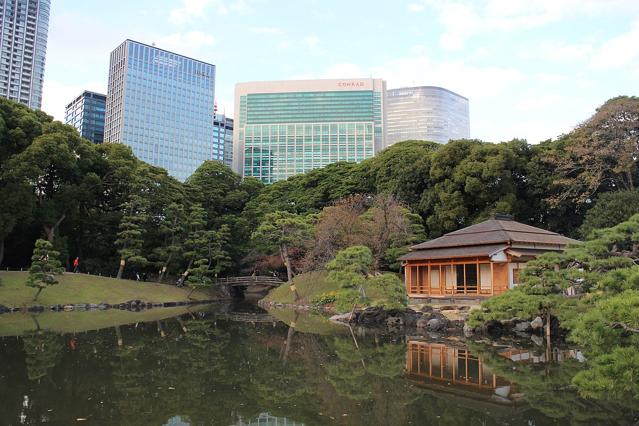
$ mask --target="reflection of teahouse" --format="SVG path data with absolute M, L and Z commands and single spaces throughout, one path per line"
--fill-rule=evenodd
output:
M 506 405 L 513 405 L 522 401 L 522 395 L 517 392 L 514 385 L 508 381 L 492 373 L 480 357 L 473 355 L 465 348 L 460 348 L 432 342 L 409 341 L 407 351 L 407 378 L 419 385 L 433 391 L 438 395 L 445 394 L 454 396 L 464 401 L 464 405 L 470 406 L 471 401 L 480 401 Z
M 407 291 L 410 297 L 483 297 L 501 294 L 518 283 L 519 272 L 528 261 L 545 252 L 552 251 L 563 251 L 567 245 L 579 242 L 559 234 L 514 221 L 510 215 L 494 215 L 491 219 L 444 235 L 438 238 L 411 247 L 411 251 L 400 258 L 405 269 L 405 280 Z

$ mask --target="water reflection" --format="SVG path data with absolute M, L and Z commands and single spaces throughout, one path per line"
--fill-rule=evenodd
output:
M 226 310 L 184 313 L 178 316 L 78 333 L 57 334 L 40 329 L 22 337 L 0 337 L 0 424 L 69 424 L 86 419 L 87 423 L 115 425 L 246 425 L 279 424 L 294 425 L 515 424 L 544 425 L 570 421 L 574 424 L 625 423 L 633 414 L 582 400 L 570 386 L 570 379 L 579 368 L 578 353 L 553 349 L 547 359 L 543 347 L 539 352 L 525 348 L 496 348 L 476 343 L 426 341 L 378 331 L 316 335 L 301 331 L 309 321 L 301 314 L 291 313 L 290 327 L 262 313 L 245 309 L 237 316 Z

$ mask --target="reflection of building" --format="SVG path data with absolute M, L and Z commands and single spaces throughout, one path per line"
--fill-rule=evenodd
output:
M 85 90 L 85 91 L 66 106 L 65 113 L 65 123 L 74 126 L 79 132 L 82 137 L 98 144 L 103 142 L 104 138 L 104 128 L 106 101 L 106 95 L 101 94 Z
M 465 396 L 489 397 L 496 396 L 496 402 L 511 402 L 512 387 L 511 383 L 493 374 L 480 358 L 473 355 L 467 350 L 436 343 L 409 341 L 407 355 L 407 372 L 408 378 L 416 381 L 423 385 L 443 386 L 449 392 L 459 391 Z
M 105 123 L 105 141 L 122 143 L 131 147 L 136 156 L 147 163 L 164 168 L 172 175 L 181 180 L 187 179 L 205 160 L 223 160 L 223 146 L 212 147 L 214 104 L 215 65 L 207 63 L 130 40 L 126 40 L 111 53 Z
M 338 79 L 332 80 L 305 80 L 240 83 L 235 86 L 235 117 L 233 167 L 236 172 L 244 176 L 253 176 L 268 184 L 339 161 L 358 162 L 371 157 L 385 147 L 384 136 L 384 101 L 385 81 L 378 79 Z
M 523 349 L 507 348 L 502 350 L 498 351 L 498 355 L 510 360 L 514 362 L 529 363 L 535 364 L 539 363 L 556 362 L 562 362 L 570 359 L 574 359 L 580 362 L 585 361 L 585 358 L 581 351 L 573 349 L 566 349 L 552 348 L 549 354 L 545 352 L 541 354 L 536 354 L 529 350 Z
M 268 413 L 261 413 L 259 416 L 251 420 L 245 421 L 241 418 L 235 426 L 304 426 L 304 423 L 301 423 L 290 420 L 288 418 L 278 417 L 273 416 Z
M 0 96 L 25 104 L 34 109 L 41 108 L 50 9 L 50 0 L 5 0 L 0 2 Z
M 423 140 L 443 143 L 457 139 L 466 139 L 470 137 L 469 114 L 469 106 L 468 99 L 441 87 L 424 86 L 393 89 L 389 89 L 386 94 L 387 126 L 386 125 L 387 145 L 406 140 Z
M 443 236 L 411 247 L 411 252 L 401 257 L 405 268 L 405 280 L 407 291 L 410 297 L 441 297 L 490 296 L 502 293 L 518 283 L 519 271 L 524 268 L 526 262 L 545 252 L 552 251 L 561 251 L 569 244 L 578 242 L 559 234 L 516 222 L 508 215 L 494 215 L 492 219 L 447 234 Z

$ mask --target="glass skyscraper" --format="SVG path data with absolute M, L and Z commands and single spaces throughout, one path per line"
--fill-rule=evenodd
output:
M 180 180 L 185 180 L 207 159 L 223 161 L 223 147 L 214 147 L 213 139 L 215 65 L 190 58 L 127 39 L 111 53 L 105 123 L 105 141 L 122 143 L 132 147 L 134 154 L 143 161 L 167 169 L 170 174 Z
M 0 96 L 20 102 L 34 109 L 41 109 L 42 95 L 50 9 L 50 0 L 0 0 Z
M 235 118 L 233 168 L 239 174 L 258 178 L 268 184 L 339 161 L 359 162 L 370 157 L 385 147 L 384 133 L 385 117 L 384 104 L 385 82 L 380 79 L 337 79 L 333 80 L 303 80 L 241 83 L 235 86 Z
M 233 119 L 229 118 L 222 114 L 217 114 L 214 118 L 214 124 L 213 133 L 214 145 L 218 151 L 221 149 L 223 153 L 223 163 L 229 167 L 232 167 L 233 149 Z
M 457 139 L 466 139 L 470 137 L 469 113 L 469 99 L 441 87 L 423 86 L 392 89 L 388 90 L 386 96 L 387 118 L 387 144 L 391 145 L 397 142 L 408 140 L 424 140 L 442 143 Z
M 101 94 L 89 91 L 85 91 L 65 107 L 65 123 L 74 126 L 79 132 L 82 137 L 98 144 L 103 142 L 104 138 L 105 113 L 106 105 L 106 95 Z

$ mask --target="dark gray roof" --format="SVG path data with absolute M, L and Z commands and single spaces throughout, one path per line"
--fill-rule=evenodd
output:
M 578 243 L 578 241 L 561 235 L 557 233 L 503 218 L 497 219 L 493 218 L 477 224 L 446 234 L 441 237 L 410 247 L 414 251 L 428 249 L 455 247 L 463 247 L 483 245 L 506 244 L 515 244 L 519 243 L 547 245 L 554 245 L 563 247 L 569 244 Z
M 402 261 L 426 259 L 436 259 L 489 256 L 501 250 L 508 248 L 508 246 L 504 244 L 496 244 L 492 245 L 483 245 L 467 247 L 431 248 L 433 249 L 411 251 L 398 259 Z

